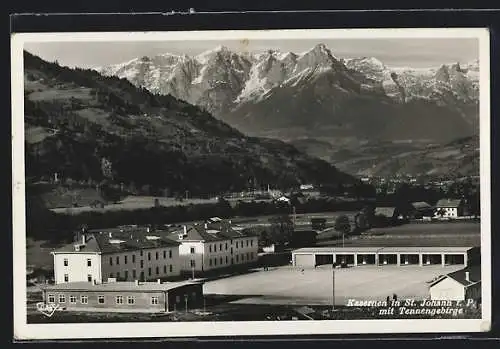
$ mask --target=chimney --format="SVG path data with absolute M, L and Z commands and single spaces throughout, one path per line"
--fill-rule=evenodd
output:
M 150 231 L 150 227 L 147 227 L 146 230 L 148 234 Z
M 82 245 L 85 245 L 86 243 L 86 238 L 85 234 L 82 234 Z
M 139 280 L 135 280 L 135 286 L 139 286 Z
M 467 271 L 465 273 L 465 280 L 469 282 L 470 282 L 470 273 L 471 272 Z
M 161 281 L 161 279 L 157 279 L 157 283 L 159 284 L 163 283 Z
M 185 225 L 184 224 L 183 229 L 184 234 L 187 234 L 187 226 Z

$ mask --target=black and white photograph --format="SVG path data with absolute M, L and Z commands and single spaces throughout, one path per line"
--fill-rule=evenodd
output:
M 28 339 L 110 338 L 342 333 L 487 332 L 491 319 L 489 32 L 483 28 L 428 29 L 371 29 L 204 31 L 93 33 L 27 33 L 12 35 L 12 116 L 14 288 L 15 334 Z

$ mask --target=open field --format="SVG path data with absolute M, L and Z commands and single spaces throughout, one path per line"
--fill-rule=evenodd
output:
M 480 234 L 480 223 L 472 222 L 433 222 L 431 223 L 412 223 L 399 226 L 380 228 L 373 228 L 365 232 L 366 235 L 375 234 L 381 234 L 394 236 L 399 235 L 417 235 L 426 234 L 430 235 L 447 234 L 455 234 L 459 235 L 466 234 Z
M 249 304 L 294 304 L 298 305 L 331 304 L 332 300 L 332 271 L 331 266 L 325 266 L 303 272 L 298 268 L 286 266 L 266 271 L 261 271 L 207 282 L 204 286 L 204 293 L 209 294 L 238 295 L 244 296 L 233 302 Z M 397 266 L 381 267 L 364 266 L 335 270 L 335 303 L 339 305 L 345 305 L 348 299 L 369 300 L 385 300 L 387 296 L 397 295 L 399 299 L 406 298 L 423 299 L 428 297 L 428 288 L 427 283 L 438 276 L 463 268 L 459 266 L 444 267 L 440 266 L 429 266 L 423 267 L 413 266 L 395 267 Z

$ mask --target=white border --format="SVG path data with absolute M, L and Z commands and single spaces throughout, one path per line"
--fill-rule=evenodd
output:
M 490 192 L 490 84 L 489 31 L 485 28 L 468 28 L 456 29 L 441 28 L 437 29 L 359 29 L 216 31 L 93 33 L 24 33 L 11 35 L 12 112 L 12 123 L 13 227 L 14 335 L 16 340 L 41 339 L 79 339 L 102 338 L 234 336 L 286 335 L 404 333 L 473 332 L 488 331 L 491 326 L 491 261 Z M 24 145 L 23 47 L 25 42 L 126 41 L 155 41 L 257 39 L 351 39 L 384 38 L 479 38 L 480 86 L 480 156 L 481 211 L 482 319 L 447 320 L 437 319 L 413 320 L 346 320 L 324 321 L 295 321 L 209 322 L 169 323 L 57 324 L 26 324 L 26 255 Z

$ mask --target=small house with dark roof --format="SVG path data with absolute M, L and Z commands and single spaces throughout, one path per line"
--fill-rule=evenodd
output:
M 152 280 L 176 277 L 180 275 L 179 243 L 171 239 L 149 232 L 149 230 L 137 231 L 118 229 L 111 229 L 89 234 L 81 234 L 76 242 L 64 246 L 52 252 L 54 260 L 54 278 L 56 284 L 71 282 L 102 282 L 114 278 L 120 281 Z
M 180 244 L 179 251 L 181 271 L 190 274 L 199 274 L 210 270 L 221 269 L 242 268 L 256 263 L 258 256 L 258 236 L 251 234 L 246 230 L 240 227 L 232 225 L 230 221 L 224 221 L 218 222 L 185 226 L 180 230 L 171 233 L 170 237 L 175 240 Z
M 383 206 L 379 206 L 375 208 L 374 213 L 374 218 L 373 225 L 376 226 L 382 226 L 391 225 L 398 221 L 399 211 L 396 207 Z
M 434 217 L 437 218 L 457 218 L 464 215 L 464 204 L 463 200 L 459 199 L 442 199 L 437 202 L 435 206 Z
M 459 301 L 472 300 L 480 302 L 481 296 L 481 274 L 480 265 L 475 265 L 441 276 L 430 284 L 429 291 L 431 300 L 448 300 Z
M 432 217 L 434 213 L 434 207 L 428 203 L 423 201 L 418 201 L 420 202 L 414 202 L 410 203 L 409 208 L 408 216 L 415 219 L 419 219 L 425 216 L 426 217 Z

